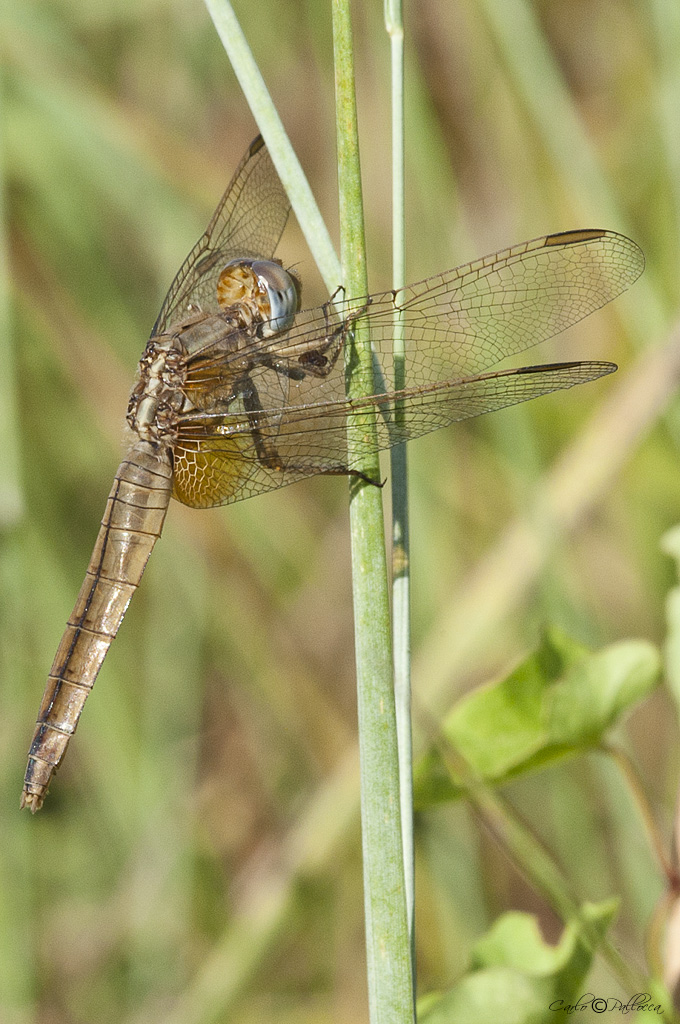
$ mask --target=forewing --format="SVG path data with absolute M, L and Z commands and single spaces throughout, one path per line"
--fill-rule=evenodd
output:
M 290 204 L 262 139 L 259 135 L 250 146 L 216 209 L 206 230 L 186 258 L 174 280 L 164 301 L 152 334 L 157 335 L 185 316 L 190 305 L 208 312 L 218 312 L 216 285 L 220 270 L 230 258 L 251 257 L 271 258 L 282 234 L 290 211 Z
M 389 391 L 395 388 L 392 354 L 395 316 L 401 314 L 405 339 L 407 385 L 428 385 L 477 374 L 504 359 L 546 340 L 573 325 L 620 294 L 636 280 L 644 268 L 644 255 L 635 243 L 616 232 L 585 230 L 547 236 L 526 242 L 438 275 L 395 293 L 386 292 L 333 307 L 329 305 L 297 314 L 295 326 L 287 333 L 267 340 L 255 339 L 250 349 L 242 345 L 232 355 L 217 348 L 211 356 L 215 372 L 205 389 L 218 388 L 222 374 L 229 373 L 231 360 L 251 359 L 253 366 L 251 375 L 262 395 L 267 392 L 269 371 L 264 368 L 264 355 L 294 366 L 302 365 L 315 353 L 331 354 L 325 339 L 342 334 L 342 322 L 365 314 L 369 322 L 378 373 L 376 391 Z M 341 354 L 334 369 L 324 377 L 309 373 L 291 392 L 291 400 L 298 404 L 342 400 L 345 394 L 344 360 Z
M 203 414 L 181 430 L 173 453 L 175 469 L 175 496 L 189 505 L 204 507 L 237 501 L 312 475 L 335 473 L 359 467 L 367 451 L 376 450 L 369 439 L 348 441 L 348 421 L 376 412 L 378 448 L 386 448 L 458 421 L 493 411 L 601 377 L 617 369 L 613 363 L 591 362 L 551 364 L 485 374 L 453 382 L 445 382 L 352 401 L 347 399 L 306 405 L 287 405 L 258 414 L 242 413 L 220 417 Z M 399 417 L 395 416 L 395 401 L 400 401 Z M 270 456 L 262 460 L 263 448 Z
M 615 232 L 585 230 L 543 237 L 491 255 L 394 293 L 389 292 L 346 303 L 339 311 L 329 305 L 299 314 L 291 332 L 235 348 L 218 344 L 206 354 L 202 370 L 205 399 L 190 428 L 181 428 L 175 453 L 176 496 L 188 504 L 206 506 L 238 500 L 313 474 L 336 472 L 357 467 L 364 452 L 360 444 L 348 449 L 347 421 L 373 408 L 378 414 L 378 447 L 384 448 L 448 424 L 594 379 L 615 369 L 614 364 L 592 362 L 557 364 L 491 373 L 480 373 L 500 360 L 547 339 L 574 324 L 624 291 L 641 274 L 645 260 L 636 244 Z M 376 373 L 372 396 L 359 402 L 345 399 L 345 346 L 351 343 L 351 322 L 364 314 L 370 322 Z M 221 381 L 234 379 L 231 361 L 250 365 L 248 378 L 257 393 L 262 412 L 248 412 L 233 401 L 226 415 L 218 412 Z M 396 312 L 402 317 L 406 348 L 406 390 L 393 394 L 392 342 Z M 391 415 L 396 397 L 404 402 L 403 418 L 397 420 Z M 210 391 L 215 399 L 215 410 L 211 416 Z
M 403 313 L 407 343 L 407 381 L 434 382 L 477 373 L 550 338 L 572 326 L 622 293 L 641 275 L 645 259 L 637 244 L 616 232 L 585 230 L 546 236 L 498 252 L 395 293 L 385 293 L 368 301 L 372 342 L 381 359 L 386 381 L 390 384 L 394 310 Z

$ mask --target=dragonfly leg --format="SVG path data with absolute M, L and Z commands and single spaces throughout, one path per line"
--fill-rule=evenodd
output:
M 305 353 L 298 358 L 298 362 L 306 374 L 322 378 L 327 376 L 331 373 L 344 346 L 347 337 L 351 330 L 347 323 L 343 324 L 327 335 L 325 341 L 316 348 Z
M 358 309 L 349 313 L 339 326 L 333 329 L 328 315 L 329 303 L 323 306 L 326 316 L 327 330 L 324 342 L 316 348 L 305 353 L 299 357 L 298 362 L 307 369 L 310 374 L 320 377 L 324 377 L 330 374 L 333 369 L 349 335 L 352 333 L 354 325 L 359 318 L 365 314 L 368 308 L 368 302 Z
M 262 353 L 257 360 L 258 365 L 264 365 L 289 378 L 298 381 L 310 376 L 321 378 L 328 376 L 332 371 L 356 320 L 362 316 L 368 308 L 368 303 L 352 312 L 340 323 L 333 324 L 330 315 L 330 303 L 323 306 L 326 319 L 326 330 L 322 341 L 313 348 L 308 349 L 295 358 L 277 358 L 276 353 L 271 351 Z
M 256 386 L 250 377 L 245 377 L 241 391 L 245 411 L 250 414 L 251 432 L 258 460 L 266 467 L 279 470 L 285 468 L 281 459 L 275 447 L 266 442 L 261 430 L 261 423 L 267 419 L 267 415 L 262 406 Z
M 337 327 L 333 328 L 329 315 L 330 304 L 326 303 L 323 308 L 326 318 L 327 329 L 324 342 L 316 348 L 305 353 L 298 358 L 298 362 L 307 369 L 310 374 L 320 377 L 324 377 L 330 374 L 333 369 L 349 335 L 352 333 L 354 325 L 367 311 L 370 303 L 366 302 L 356 310 L 350 312 L 346 318 Z
M 348 476 L 362 481 L 372 486 L 382 489 L 386 485 L 386 480 L 377 480 L 358 470 L 349 468 L 345 465 L 340 465 L 323 469 L 319 471 L 316 475 L 327 475 Z
M 275 353 L 262 353 L 257 359 L 257 365 L 263 365 L 292 380 L 299 381 L 310 376 L 322 378 L 327 376 L 333 369 L 343 346 L 349 330 L 346 324 L 343 324 L 327 335 L 322 343 L 294 358 L 277 358 Z
M 251 416 L 251 433 L 258 459 L 263 466 L 279 472 L 305 470 L 311 475 L 328 475 L 353 477 L 370 485 L 382 488 L 386 481 L 377 480 L 359 470 L 353 469 L 342 463 L 319 466 L 312 466 L 308 464 L 297 464 L 290 460 L 282 459 L 275 446 L 266 441 L 261 430 L 261 422 L 267 420 L 267 412 L 262 407 L 257 389 L 250 377 L 243 380 L 242 396 L 244 408 Z

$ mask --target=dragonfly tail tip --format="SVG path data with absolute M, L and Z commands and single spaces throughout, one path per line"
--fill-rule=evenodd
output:
M 20 809 L 27 808 L 34 814 L 42 807 L 44 797 L 41 797 L 37 794 L 24 791 L 21 796 Z

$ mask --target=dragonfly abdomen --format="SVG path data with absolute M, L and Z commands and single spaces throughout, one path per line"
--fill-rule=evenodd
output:
M 169 453 L 156 454 L 146 442 L 138 442 L 118 469 L 85 578 L 55 657 L 47 682 L 30 749 L 21 803 L 35 812 L 42 805 L 50 781 L 64 754 L 107 651 L 119 628 L 131 598 L 140 581 L 150 553 L 161 532 L 172 489 L 172 468 Z

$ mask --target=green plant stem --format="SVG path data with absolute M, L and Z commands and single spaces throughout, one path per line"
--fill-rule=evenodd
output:
M 638 772 L 629 755 L 618 743 L 612 741 L 602 746 L 603 753 L 610 755 L 616 763 L 625 779 L 628 789 L 640 815 L 650 847 L 654 853 L 660 869 L 665 876 L 669 887 L 677 883 L 677 868 L 672 864 L 667 852 L 665 842 L 660 832 L 646 793 Z
M 411 719 L 410 628 L 410 555 L 408 501 L 407 448 L 404 444 L 391 448 L 392 529 L 392 623 L 394 678 L 399 754 L 401 822 L 407 914 L 412 956 L 412 970 L 415 992 L 415 861 L 413 827 L 413 745 Z M 385 21 L 391 49 L 392 135 L 392 235 L 393 257 L 392 287 L 397 290 L 405 286 L 404 148 L 404 32 L 401 0 L 385 0 Z M 403 312 L 396 312 L 394 327 L 394 372 L 395 390 L 406 386 Z M 395 419 L 398 424 L 403 420 L 403 402 L 395 406 Z
M 450 765 L 453 775 L 466 779 L 466 796 L 474 811 L 535 889 L 542 894 L 549 904 L 563 920 L 575 919 L 579 921 L 586 937 L 591 933 L 591 925 L 581 912 L 580 902 L 550 853 L 506 801 L 472 775 L 469 767 L 458 753 L 447 743 L 441 743 L 442 758 Z M 593 949 L 598 949 L 622 984 L 631 993 L 645 989 L 646 980 L 629 967 L 613 944 L 592 934 Z
M 374 1024 L 412 1021 L 414 1012 L 409 935 L 407 926 L 400 821 L 398 756 L 381 490 L 353 479 L 350 509 L 357 673 L 366 931 L 370 1021 Z M 367 283 L 351 31 L 348 0 L 332 0 L 335 65 L 341 241 L 344 286 L 350 299 L 367 294 Z M 372 364 L 370 342 L 365 325 L 359 320 L 346 359 L 349 396 L 355 398 L 372 391 Z M 374 416 L 367 414 L 348 428 L 349 452 L 365 451 L 365 457 L 358 468 L 371 479 L 379 478 Z

